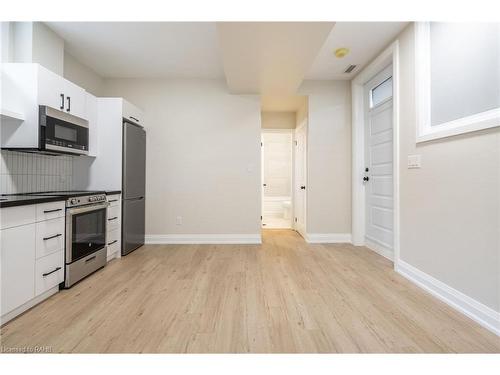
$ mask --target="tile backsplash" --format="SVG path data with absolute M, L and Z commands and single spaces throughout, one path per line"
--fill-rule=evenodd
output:
M 0 171 L 0 194 L 11 194 L 33 192 L 64 190 L 72 190 L 72 176 L 73 172 L 72 157 L 64 155 L 57 156 L 1 150 Z

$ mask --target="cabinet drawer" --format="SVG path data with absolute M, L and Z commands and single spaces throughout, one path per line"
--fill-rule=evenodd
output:
M 23 206 L 9 207 L 0 209 L 0 228 L 3 229 L 33 223 L 36 221 L 35 209 L 35 205 L 25 205 Z
M 55 252 L 64 250 L 65 242 L 65 218 L 63 217 L 36 223 L 36 257 L 37 259 Z
M 39 204 L 36 205 L 36 221 L 43 221 L 65 216 L 65 201 L 58 201 L 54 202 Z
M 107 256 L 109 256 L 114 253 L 120 251 L 120 240 L 119 235 L 120 231 L 117 229 L 107 233 Z
M 117 195 L 112 195 L 107 197 L 108 202 L 110 207 L 120 206 L 120 196 L 119 194 Z
M 115 230 L 119 228 L 120 220 L 121 220 L 120 215 L 120 209 L 119 205 L 114 207 L 108 207 L 107 218 L 107 231 L 109 232 Z
M 35 273 L 35 292 L 37 296 L 52 288 L 64 281 L 64 251 L 59 251 L 36 260 Z

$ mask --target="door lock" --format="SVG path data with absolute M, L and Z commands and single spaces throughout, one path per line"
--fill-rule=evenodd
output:
M 364 176 L 366 177 L 363 177 L 363 181 L 368 182 L 369 181 L 369 177 L 368 176 Z
M 305 190 L 306 187 L 305 186 L 301 186 L 300 189 Z

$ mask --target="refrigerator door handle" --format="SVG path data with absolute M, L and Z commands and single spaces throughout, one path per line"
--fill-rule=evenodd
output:
M 126 198 L 122 200 L 126 201 L 132 201 L 141 200 L 145 198 L 142 196 L 140 197 Z

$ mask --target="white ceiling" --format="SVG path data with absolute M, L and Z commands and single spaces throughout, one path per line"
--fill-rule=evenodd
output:
M 65 40 L 65 49 L 78 60 L 92 69 L 100 75 L 107 78 L 170 77 L 208 78 L 223 78 L 224 74 L 215 23 L 191 22 L 68 22 L 46 22 L 46 24 Z
M 65 49 L 78 60 L 106 78 L 174 77 L 185 78 L 226 78 L 230 91 L 236 93 L 252 93 L 266 95 L 265 103 L 274 103 L 274 108 L 290 108 L 296 106 L 295 91 L 304 79 L 351 79 L 387 45 L 393 40 L 408 23 L 404 22 L 228 22 L 221 23 L 205 22 L 47 22 L 48 26 L 65 40 Z M 334 49 L 347 46 L 351 51 L 344 59 L 337 59 L 334 55 Z M 349 64 L 358 64 L 357 68 L 350 74 L 343 73 Z
M 306 75 L 305 78 L 310 79 L 325 80 L 330 79 L 344 79 L 349 80 L 358 73 L 361 69 L 381 52 L 383 48 L 393 41 L 396 37 L 404 28 L 409 22 L 337 22 Z M 340 60 L 334 56 L 334 50 L 342 47 L 346 47 L 350 49 L 350 53 Z M 357 65 L 357 68 L 349 74 L 344 73 L 347 67 L 352 64 Z
M 225 22 L 216 24 L 220 42 L 226 79 L 230 92 L 245 94 L 280 94 L 289 95 L 294 94 L 302 81 L 306 72 L 314 60 L 333 27 L 334 22 Z
M 261 111 L 280 112 L 295 112 L 301 108 L 307 101 L 307 96 L 291 95 L 261 95 Z

